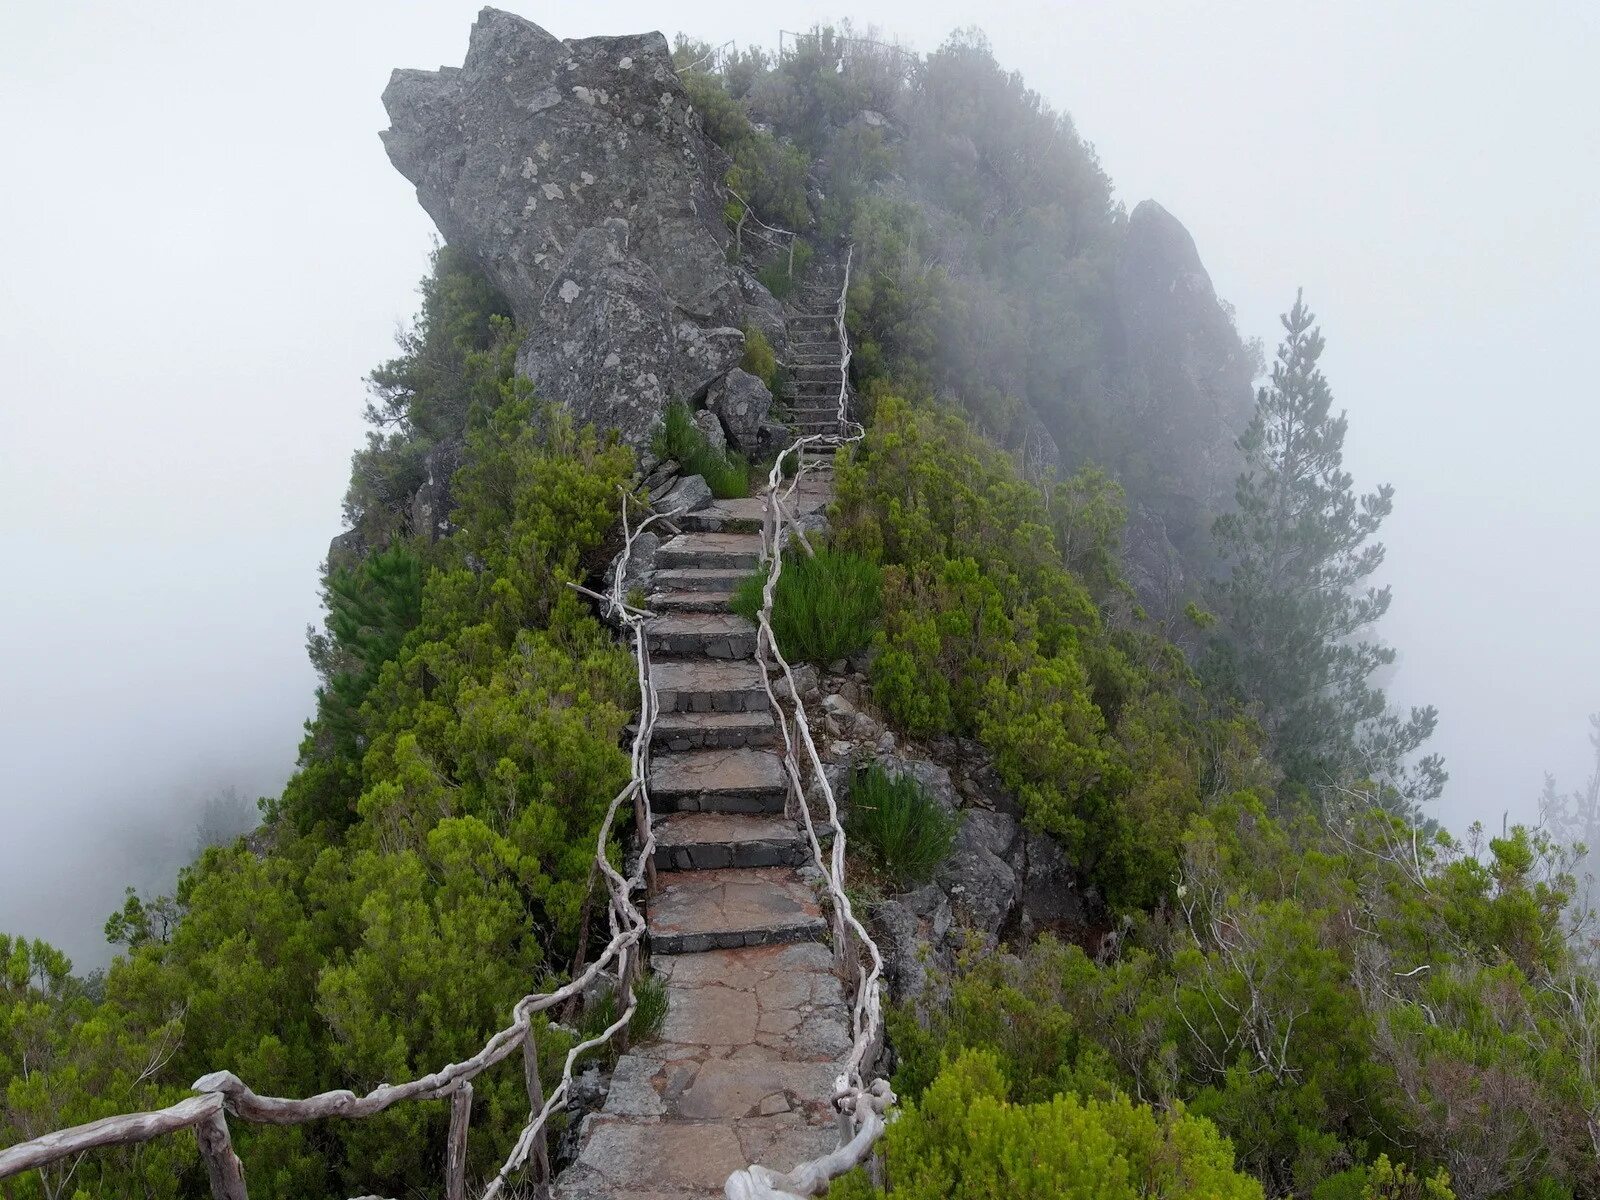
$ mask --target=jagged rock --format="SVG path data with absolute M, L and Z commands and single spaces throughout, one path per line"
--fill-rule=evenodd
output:
M 955 815 L 960 807 L 960 800 L 949 770 L 935 762 L 909 754 L 904 756 L 887 756 L 880 760 L 880 765 L 885 773 L 895 777 L 908 776 L 916 780 L 931 799 L 948 814 Z
M 762 423 L 759 430 L 757 456 L 764 458 L 772 457 L 790 444 L 791 434 L 787 426 L 775 421 L 768 420 Z
M 1020 881 L 1010 862 L 1018 834 L 1018 824 L 1007 815 L 974 809 L 964 814 L 952 855 L 938 872 L 938 880 L 950 897 L 953 904 L 985 938 L 996 938 L 1019 898 Z
M 716 414 L 705 408 L 694 412 L 694 422 L 704 435 L 712 448 L 721 451 L 727 448 L 727 437 Z
M 624 596 L 635 590 L 647 590 L 650 578 L 655 573 L 657 552 L 661 544 L 661 538 L 651 530 L 645 530 L 634 538 L 624 582 Z M 614 558 L 606 573 L 606 587 L 608 592 L 615 578 L 618 561 Z
M 1086 906 L 1078 887 L 1077 872 L 1057 842 L 1049 835 L 1028 833 L 1023 838 L 1024 877 L 1021 892 L 1021 926 L 1024 936 L 1031 938 L 1041 933 L 1082 928 L 1087 922 Z
M 1130 216 L 1115 275 L 1115 300 L 1124 360 L 1138 429 L 1162 469 L 1194 503 L 1213 509 L 1229 501 L 1238 467 L 1235 440 L 1253 412 L 1252 364 L 1201 262 L 1192 237 L 1181 223 L 1156 202 L 1146 199 Z
M 343 532 L 331 539 L 326 558 L 327 565 L 330 572 L 343 568 L 353 568 L 365 558 L 369 549 L 359 526 Z
M 717 414 L 726 430 L 731 444 L 742 453 L 757 454 L 761 448 L 762 428 L 772 404 L 772 395 L 760 378 L 736 367 L 711 389 L 708 398 L 708 407 Z
M 791 668 L 802 701 L 809 705 L 813 702 L 818 693 L 819 679 L 817 668 L 811 664 L 803 664 Z M 781 678 L 774 681 L 774 690 L 779 699 L 787 699 L 789 695 L 788 681 Z
M 701 475 L 681 476 L 673 486 L 658 499 L 652 499 L 652 508 L 658 512 L 674 512 L 683 513 L 696 511 L 709 505 L 713 498 L 711 490 Z
M 546 398 L 572 405 L 582 418 L 618 426 L 631 444 L 641 444 L 672 391 L 690 399 L 741 357 L 743 324 L 767 321 L 775 300 L 725 257 L 730 237 L 721 216 L 727 157 L 705 135 L 672 66 L 668 43 L 659 33 L 562 41 L 523 17 L 485 8 L 475 22 L 462 68 L 394 71 L 382 98 L 392 123 L 382 136 L 390 160 L 417 188 L 418 198 L 449 242 L 467 252 L 504 294 L 528 336 L 517 365 Z M 615 255 L 600 261 L 591 231 L 603 227 Z
M 450 488 L 452 477 L 464 460 L 464 446 L 461 440 L 452 438 L 440 442 L 430 448 L 424 459 L 425 481 L 419 488 L 413 500 L 411 525 L 413 532 L 433 542 L 448 535 L 454 529 L 449 518 L 454 506 Z
M 715 383 L 742 359 L 744 351 L 744 335 L 740 329 L 728 327 L 703 328 L 689 321 L 679 321 L 674 328 L 674 352 L 672 381 L 674 398 L 695 402 L 705 397 Z
M 614 217 L 580 233 L 563 259 L 537 319 L 517 355 L 517 371 L 533 382 L 537 395 L 569 406 L 581 420 L 620 427 L 629 442 L 641 444 L 654 429 L 670 397 L 672 380 L 664 371 L 674 360 L 675 334 L 670 301 L 656 276 L 625 251 L 631 232 L 627 222 Z
M 670 488 L 679 475 L 680 465 L 674 460 L 669 459 L 659 463 L 643 478 L 641 486 L 653 496 L 659 495 Z
M 744 271 L 739 276 L 744 304 L 744 319 L 746 327 L 757 329 L 764 335 L 780 360 L 786 357 L 788 346 L 787 322 L 782 304 L 758 281 Z

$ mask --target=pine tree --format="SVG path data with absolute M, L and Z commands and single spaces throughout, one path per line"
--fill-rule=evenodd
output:
M 1347 415 L 1332 415 L 1332 392 L 1318 364 L 1325 342 L 1312 314 L 1298 293 L 1267 386 L 1259 391 L 1255 416 L 1238 443 L 1247 464 L 1236 485 L 1236 510 L 1216 519 L 1213 536 L 1232 569 L 1219 601 L 1228 618 L 1230 652 L 1236 686 L 1255 705 L 1291 779 L 1317 790 L 1367 785 L 1385 803 L 1400 799 L 1406 807 L 1437 796 L 1445 777 L 1436 755 L 1408 768 L 1409 755 L 1432 733 L 1437 714 L 1430 706 L 1403 717 L 1389 712 L 1383 694 L 1369 683 L 1372 673 L 1394 661 L 1393 649 L 1360 636 L 1389 609 L 1390 589 L 1366 584 L 1384 560 L 1384 546 L 1372 539 L 1392 508 L 1392 486 L 1358 496 L 1341 462 Z

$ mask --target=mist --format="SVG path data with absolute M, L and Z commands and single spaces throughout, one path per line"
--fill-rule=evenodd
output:
M 362 427 L 363 374 L 390 353 L 396 326 L 412 313 L 433 230 L 375 137 L 387 122 L 377 98 L 392 67 L 459 63 L 476 3 L 401 5 L 365 0 L 334 6 L 16 4 L 0 12 L 0 143 L 11 186 L 0 192 L 0 495 L 11 518 L 0 533 L 5 720 L 0 723 L 0 929 L 51 939 L 88 969 L 109 956 L 99 929 L 127 886 L 161 890 L 192 852 L 204 801 L 233 787 L 247 802 L 281 788 L 314 697 L 303 629 L 318 617 L 317 576 Z M 1600 414 L 1579 357 L 1600 299 L 1600 18 L 1577 2 L 1499 16 L 1442 4 L 1194 7 L 1116 2 L 995 6 L 867 0 L 841 9 L 802 2 L 782 10 L 788 29 L 845 16 L 927 51 L 954 29 L 981 23 L 999 60 L 1076 120 L 1128 207 L 1152 196 L 1190 228 L 1219 293 L 1236 306 L 1241 334 L 1276 344 L 1277 319 L 1302 284 L 1329 340 L 1323 364 L 1350 422 L 1346 461 L 1361 489 L 1395 483 L 1397 509 L 1383 531 L 1395 604 L 1378 631 L 1402 656 L 1389 686 L 1396 703 L 1436 703 L 1451 782 L 1434 815 L 1449 827 L 1531 818 L 1545 770 L 1572 786 L 1587 770 L 1586 713 L 1599 708 L 1600 491 L 1592 467 Z M 762 9 L 730 3 L 507 4 L 564 37 L 661 29 L 772 47 L 779 33 Z

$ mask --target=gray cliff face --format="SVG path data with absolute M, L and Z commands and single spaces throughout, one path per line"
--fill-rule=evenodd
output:
M 420 201 L 450 243 L 467 251 L 508 299 L 527 336 L 517 364 L 542 397 L 572 406 L 581 419 L 618 426 L 631 444 L 643 443 L 669 398 L 695 399 L 741 358 L 743 324 L 778 308 L 768 293 L 726 260 L 727 236 L 717 184 L 727 168 L 725 156 L 703 133 L 671 64 L 669 48 L 660 33 L 561 41 L 528 20 L 486 8 L 475 22 L 463 67 L 395 71 L 382 97 L 393 126 L 381 135 L 392 163 L 416 186 Z
M 1174 454 L 1170 472 L 1175 488 L 1199 504 L 1214 509 L 1228 501 L 1239 465 L 1234 443 L 1252 414 L 1252 365 L 1200 259 L 1193 239 L 1183 225 L 1154 200 L 1139 203 L 1130 217 L 1115 274 L 1115 298 L 1125 365 L 1141 429 L 1150 431 L 1151 442 Z
M 1149 199 L 1137 205 L 1130 218 L 1114 276 L 1114 299 L 1122 370 L 1135 424 L 1144 433 L 1161 485 L 1153 486 L 1130 507 L 1123 563 L 1143 605 L 1160 617 L 1191 589 L 1191 576 L 1211 570 L 1210 517 L 1229 506 L 1240 460 L 1234 443 L 1253 412 L 1253 364 L 1214 289 L 1187 228 L 1157 203 Z

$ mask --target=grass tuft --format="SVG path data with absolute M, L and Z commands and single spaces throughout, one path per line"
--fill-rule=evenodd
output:
M 786 554 L 775 594 L 772 626 L 782 653 L 791 660 L 826 663 L 844 659 L 867 649 L 882 609 L 882 573 L 876 564 L 857 555 L 820 549 L 810 558 L 797 548 Z M 753 619 L 760 609 L 765 576 L 764 572 L 743 580 L 732 601 L 733 611 Z
M 659 458 L 677 460 L 684 475 L 702 475 L 715 497 L 723 499 L 745 497 L 750 492 L 750 464 L 742 455 L 715 449 L 695 423 L 691 409 L 684 403 L 673 403 L 664 411 L 662 426 L 653 437 L 652 448 Z
M 849 815 L 845 824 L 850 846 L 870 860 L 901 887 L 926 881 L 950 854 L 957 831 L 956 819 L 944 811 L 911 776 L 891 776 L 874 763 L 857 769 L 852 778 Z

